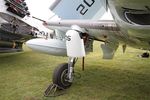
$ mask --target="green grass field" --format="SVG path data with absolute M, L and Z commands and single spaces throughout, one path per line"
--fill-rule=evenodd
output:
M 127 48 L 127 52 L 123 55 L 121 48 L 118 49 L 115 56 L 113 60 L 105 60 L 101 59 L 102 57 L 102 52 L 99 47 L 99 45 L 96 41 L 95 46 L 94 53 L 90 53 L 86 58 L 85 71 L 81 71 L 81 59 L 79 59 L 76 65 L 75 70 L 81 74 L 81 78 L 79 80 L 78 78 L 74 80 L 74 84 L 68 89 L 64 95 L 58 97 L 52 98 L 43 96 L 43 93 L 47 87 L 51 83 L 51 79 L 54 68 L 59 64 L 67 61 L 67 58 L 63 57 L 56 57 L 44 54 L 37 53 L 25 48 L 25 51 L 23 53 L 9 54 L 4 54 L 0 55 L 0 100 L 150 100 L 150 58 L 146 59 L 137 57 L 137 55 L 143 53 L 143 51 L 131 48 Z

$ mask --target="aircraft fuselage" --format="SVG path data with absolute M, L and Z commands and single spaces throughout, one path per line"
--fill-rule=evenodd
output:
M 115 21 L 120 29 L 123 36 L 120 40 L 129 45 L 136 48 L 144 49 L 149 50 L 150 48 L 150 11 L 149 6 L 150 8 L 150 4 L 149 0 L 108 0 L 108 5 L 109 3 L 110 10 Z

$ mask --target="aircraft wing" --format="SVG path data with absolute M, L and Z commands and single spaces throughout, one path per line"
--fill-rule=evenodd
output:
M 52 29 L 56 29 L 57 26 L 58 28 L 61 27 L 71 27 L 73 25 L 77 25 L 81 27 L 82 28 L 89 29 L 93 29 L 106 30 L 115 31 L 119 31 L 119 29 L 116 24 L 113 20 L 60 20 L 56 21 L 50 21 L 45 23 L 44 25 L 48 28 Z
M 63 35 L 62 34 L 66 35 L 66 32 L 71 29 L 72 25 L 76 25 L 80 27 L 84 32 L 85 33 L 89 35 L 89 36 L 94 38 L 94 40 L 102 41 L 103 42 L 107 44 L 101 46 L 104 55 L 103 58 L 109 59 L 113 57 L 114 53 L 116 50 L 118 46 L 118 41 L 113 36 L 117 34 L 121 35 L 123 34 L 120 34 L 120 30 L 119 28 L 113 20 L 60 20 L 58 21 L 50 21 L 44 24 L 47 28 L 59 31 L 59 34 Z
M 67 34 L 69 30 L 73 30 L 74 30 L 75 34 L 76 29 L 73 29 L 74 25 L 75 25 L 76 28 L 83 30 L 82 32 L 88 34 L 90 38 L 94 38 L 94 40 L 102 41 L 106 43 L 100 47 L 102 48 L 104 54 L 103 58 L 113 58 L 114 52 L 115 52 L 117 47 L 118 47 L 118 41 L 112 36 L 114 35 L 120 31 L 115 22 L 111 20 L 97 20 L 106 12 L 107 8 L 107 0 L 75 0 L 77 1 L 69 0 L 56 0 L 49 8 L 63 20 L 54 21 L 44 22 L 44 25 L 48 28 L 56 31 L 55 33 L 59 36 L 57 37 L 62 37 L 62 41 L 63 40 L 67 37 L 70 37 L 71 34 L 74 35 L 72 33 Z M 67 51 L 71 51 L 73 50 L 69 50 L 67 46 Z M 71 37 L 74 39 L 74 36 Z M 75 43 L 78 41 L 74 41 Z M 77 34 L 79 35 L 81 33 Z M 80 44 L 79 42 L 78 46 Z M 78 50 L 81 51 L 83 50 Z M 80 31 L 76 31 L 78 32 Z M 81 44 L 83 44 L 82 42 Z M 73 46 L 72 48 L 74 48 Z M 76 49 L 75 51 L 77 51 Z M 82 46 L 83 48 L 83 45 Z M 83 54 L 84 56 L 84 53 Z
M 63 20 L 55 21 L 50 21 L 46 23 L 45 24 L 46 27 L 50 29 L 53 29 L 59 31 L 58 35 L 59 34 L 63 34 L 66 35 L 67 31 L 71 29 L 73 25 L 75 25 L 77 26 L 91 37 L 94 37 L 95 40 L 106 42 L 104 43 L 106 44 L 101 46 L 104 54 L 103 58 L 112 58 L 116 49 L 117 48 L 119 43 L 118 44 L 117 38 L 114 38 L 114 35 L 119 34 L 119 36 L 123 35 L 119 33 L 120 31 L 119 27 L 118 27 L 114 21 L 110 20 L 97 20 L 100 19 L 102 17 L 107 10 L 108 4 L 107 0 L 75 0 L 77 1 L 71 0 L 55 0 L 55 2 L 50 6 L 50 10 L 51 10 Z
M 106 8 L 107 4 L 106 0 L 55 0 L 55 2 L 50 6 L 50 10 L 51 10 L 61 18 L 64 19 L 98 19 L 106 12 L 107 8 L 107 6 Z

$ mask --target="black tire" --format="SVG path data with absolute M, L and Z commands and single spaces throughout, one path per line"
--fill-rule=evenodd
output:
M 67 81 L 68 79 L 67 80 L 68 67 L 68 63 L 64 63 L 60 64 L 54 71 L 53 76 L 53 83 L 56 84 L 61 87 L 65 89 L 69 88 L 72 84 L 72 83 Z

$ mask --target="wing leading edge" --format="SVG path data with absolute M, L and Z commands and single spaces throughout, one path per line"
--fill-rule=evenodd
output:
M 58 21 L 50 21 L 46 23 L 45 22 L 45 26 L 51 29 L 54 29 L 52 28 L 56 29 L 56 27 L 71 27 L 73 25 L 77 25 L 82 28 L 89 29 L 98 29 L 112 31 L 119 31 L 119 29 L 116 24 L 113 20 L 60 20 Z

